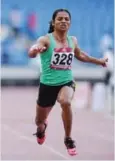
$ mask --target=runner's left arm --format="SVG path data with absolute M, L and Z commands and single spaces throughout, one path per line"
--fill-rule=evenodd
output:
M 94 57 L 88 56 L 85 52 L 81 51 L 81 50 L 78 45 L 77 42 L 77 41 L 76 37 L 73 37 L 73 40 L 75 45 L 74 54 L 75 52 L 75 57 L 79 60 L 83 62 L 93 63 L 99 65 L 101 65 L 105 67 L 106 65 L 107 60 L 108 62 L 108 58 L 104 58 L 98 59 Z

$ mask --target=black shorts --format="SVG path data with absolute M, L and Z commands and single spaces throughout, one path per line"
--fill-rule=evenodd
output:
M 75 82 L 73 81 L 71 81 L 67 83 L 62 85 L 56 86 L 52 86 L 46 85 L 42 83 L 40 83 L 39 92 L 38 98 L 37 100 L 37 104 L 42 107 L 45 107 L 54 106 L 55 102 L 56 102 L 57 98 L 59 92 L 62 87 L 67 86 L 72 87 L 75 92 Z

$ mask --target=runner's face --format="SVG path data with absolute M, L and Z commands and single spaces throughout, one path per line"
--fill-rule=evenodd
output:
M 56 17 L 54 22 L 53 23 L 55 30 L 62 31 L 68 31 L 68 30 L 70 26 L 70 18 L 68 13 L 63 11 L 60 12 L 59 11 Z

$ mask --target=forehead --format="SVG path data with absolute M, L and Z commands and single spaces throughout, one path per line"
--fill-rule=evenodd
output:
M 61 12 L 58 12 L 56 17 L 69 17 L 69 14 L 68 13 L 64 11 L 59 11 Z

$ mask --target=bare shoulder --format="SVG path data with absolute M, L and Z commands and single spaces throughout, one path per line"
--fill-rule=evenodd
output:
M 77 44 L 77 38 L 75 36 L 71 36 L 72 39 L 75 44 Z
M 47 45 L 48 47 L 50 43 L 49 36 L 47 35 L 43 35 L 45 36 L 41 36 L 37 39 L 37 43 L 41 43 Z

